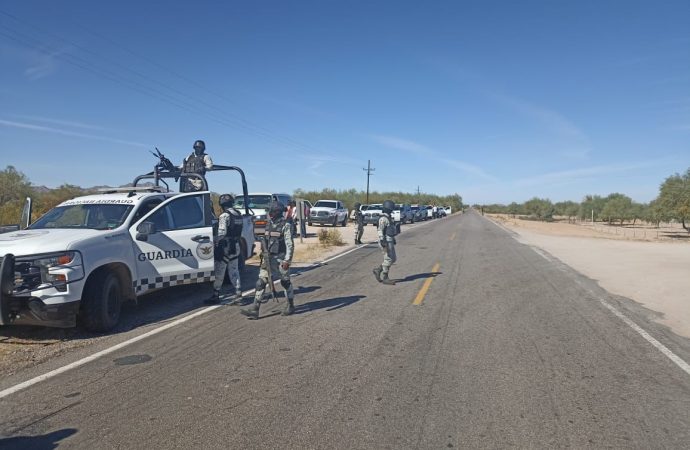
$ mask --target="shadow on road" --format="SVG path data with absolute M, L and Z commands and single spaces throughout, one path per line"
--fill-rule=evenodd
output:
M 434 278 L 439 275 L 443 273 L 444 272 L 429 272 L 427 273 L 423 273 L 412 275 L 410 275 L 402 279 L 399 279 L 393 280 L 397 282 L 395 283 L 400 283 L 414 281 L 419 279 Z
M 320 309 L 326 309 L 328 312 L 348 306 L 366 297 L 363 295 L 355 295 L 353 296 L 332 298 L 332 299 L 319 300 L 297 305 L 295 308 L 295 314 L 300 314 Z
M 61 430 L 55 431 L 44 435 L 34 436 L 21 436 L 9 438 L 0 438 L 0 448 L 5 449 L 21 449 L 44 450 L 48 450 L 57 448 L 62 440 L 76 433 L 78 429 L 70 428 L 66 428 Z

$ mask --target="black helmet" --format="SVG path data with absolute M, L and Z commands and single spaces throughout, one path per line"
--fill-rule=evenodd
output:
M 354 205 L 354 209 L 359 210 L 361 206 L 361 203 L 357 202 Z
M 282 203 L 278 201 L 275 201 L 270 204 L 269 208 L 268 213 L 271 219 L 274 220 L 285 212 L 285 207 Z
M 389 214 L 394 210 L 395 206 L 394 202 L 390 200 L 385 200 L 382 205 L 382 211 L 385 213 Z
M 206 147 L 205 146 L 205 142 L 202 140 L 196 140 L 193 145 L 193 148 L 196 155 L 199 156 L 204 153 Z
M 222 207 L 230 207 L 233 205 L 234 201 L 234 197 L 230 194 L 223 194 L 219 196 L 219 205 Z

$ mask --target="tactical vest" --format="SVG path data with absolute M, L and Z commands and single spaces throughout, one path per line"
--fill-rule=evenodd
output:
M 384 235 L 388 237 L 393 238 L 396 236 L 397 232 L 397 228 L 395 223 L 391 217 L 387 214 L 384 215 L 388 218 L 388 224 L 385 228 L 384 233 Z
M 225 210 L 229 216 L 227 231 L 227 236 L 234 239 L 238 239 L 241 237 L 243 228 L 243 220 L 240 212 L 233 208 L 229 208 Z
M 269 220 L 266 226 L 265 232 L 265 236 L 269 253 L 275 255 L 284 254 L 286 251 L 286 246 L 284 237 L 282 231 L 285 225 L 285 219 L 282 217 L 275 221 Z
M 196 154 L 192 154 L 185 160 L 183 171 L 189 173 L 196 173 L 204 175 L 206 170 L 204 159 L 205 155 L 196 156 Z

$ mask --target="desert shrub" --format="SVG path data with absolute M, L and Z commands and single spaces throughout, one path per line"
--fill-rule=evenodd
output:
M 334 246 L 341 246 L 345 244 L 342 238 L 340 231 L 336 229 L 321 229 L 318 234 L 318 238 L 321 245 L 325 247 Z

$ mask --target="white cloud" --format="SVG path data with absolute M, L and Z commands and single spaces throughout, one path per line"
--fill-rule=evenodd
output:
M 516 180 L 515 185 L 520 187 L 557 184 L 561 184 L 589 178 L 598 177 L 650 168 L 661 164 L 661 160 L 654 160 L 623 164 L 602 165 L 570 170 L 552 172 L 527 178 L 523 178 Z
M 429 155 L 434 153 L 432 150 L 425 146 L 412 141 L 396 137 L 380 135 L 369 135 L 376 142 L 380 144 L 394 149 L 406 151 L 421 155 Z
M 81 138 L 98 140 L 132 146 L 147 148 L 151 148 L 151 145 L 137 142 L 124 140 L 105 136 L 101 136 L 76 132 L 68 130 L 21 122 L 11 121 L 0 119 L 0 125 L 6 127 L 23 129 L 58 134 L 66 136 L 79 137 Z
M 374 141 L 382 145 L 398 150 L 406 151 L 418 155 L 428 157 L 438 162 L 451 166 L 464 172 L 482 179 L 490 181 L 496 181 L 497 179 L 487 173 L 479 167 L 463 161 L 448 158 L 427 146 L 413 141 L 397 137 L 378 135 L 369 135 Z
M 102 131 L 105 129 L 103 127 L 84 123 L 75 121 L 65 120 L 60 119 L 48 118 L 40 116 L 22 115 L 12 114 L 11 117 L 18 119 L 28 120 L 36 122 L 41 122 L 76 128 L 88 129 L 91 130 Z

